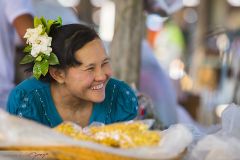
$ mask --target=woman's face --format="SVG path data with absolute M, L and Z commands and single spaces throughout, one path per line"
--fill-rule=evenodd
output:
M 64 80 L 66 87 L 66 88 L 71 95 L 86 101 L 97 102 L 101 102 L 104 100 L 105 96 L 105 88 L 108 81 L 112 74 L 112 70 L 110 64 L 110 60 L 106 53 L 103 45 L 101 40 L 99 39 L 95 39 L 87 44 L 76 52 L 75 57 L 78 62 L 82 63 L 81 65 L 73 67 L 71 67 L 65 72 L 65 76 Z

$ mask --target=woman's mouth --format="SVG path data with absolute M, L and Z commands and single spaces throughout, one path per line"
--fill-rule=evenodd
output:
M 103 83 L 96 85 L 90 88 L 93 90 L 100 90 L 104 87 L 104 83 Z

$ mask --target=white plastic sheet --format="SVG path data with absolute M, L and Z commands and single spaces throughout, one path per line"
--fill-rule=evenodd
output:
M 174 125 L 162 133 L 161 143 L 156 147 L 148 147 L 129 149 L 121 149 L 109 147 L 98 144 L 92 142 L 80 141 L 74 140 L 70 138 L 60 134 L 56 132 L 50 128 L 40 125 L 35 122 L 9 115 L 5 112 L 0 110 L 0 147 L 17 146 L 52 146 L 67 145 L 80 147 L 87 148 L 98 151 L 112 154 L 117 155 L 139 159 L 149 159 L 147 160 L 156 159 L 170 159 L 177 156 L 185 150 L 187 146 L 191 143 L 192 139 L 192 134 L 188 128 L 180 124 Z
M 193 149 L 189 157 L 189 160 L 240 160 L 240 111 L 240 107 L 233 104 L 230 104 L 224 111 L 222 115 L 222 126 L 221 130 L 214 134 L 208 135 L 201 139 Z

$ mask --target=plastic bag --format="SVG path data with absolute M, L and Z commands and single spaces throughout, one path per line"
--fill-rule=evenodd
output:
M 198 142 L 191 152 L 190 157 L 189 155 L 189 160 L 239 160 L 240 158 L 240 123 L 239 125 L 240 117 L 240 107 L 233 104 L 231 104 L 226 108 L 222 114 L 222 126 L 221 130 L 214 134 L 208 135 L 206 136 Z
M 50 128 L 43 126 L 32 121 L 10 115 L 5 112 L 0 111 L 0 150 L 3 151 L 9 150 L 28 151 L 35 152 L 44 151 L 48 154 L 48 158 L 65 160 L 75 160 L 73 159 L 90 160 L 101 159 L 108 160 L 106 159 L 112 160 L 119 159 L 123 160 L 138 159 L 160 159 L 171 159 L 181 154 L 192 141 L 192 135 L 188 128 L 184 126 L 179 124 L 173 126 L 161 133 L 161 140 L 159 145 L 155 147 L 146 147 L 126 149 L 116 148 L 106 146 L 92 142 L 88 141 L 75 140 L 59 133 Z

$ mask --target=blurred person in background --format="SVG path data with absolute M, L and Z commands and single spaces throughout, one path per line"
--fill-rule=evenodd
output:
M 0 31 L 0 108 L 6 108 L 7 99 L 9 94 L 11 90 L 14 86 L 15 67 L 14 63 L 15 57 L 15 40 L 14 42 L 15 36 L 14 38 L 15 32 L 15 30 L 22 39 L 26 31 L 26 29 L 33 26 L 33 18 L 32 16 L 33 12 L 30 0 L 0 0 L 0 24 L 1 22 Z
M 156 127 L 161 129 L 168 128 L 170 125 L 178 123 L 183 123 L 187 124 L 196 125 L 194 121 L 184 108 L 178 104 L 177 96 L 176 91 L 172 82 L 172 81 L 168 75 L 163 69 L 157 60 L 152 49 L 149 44 L 145 39 L 142 43 L 141 56 L 141 63 L 140 82 L 140 86 L 139 91 L 149 96 L 152 101 L 152 107 L 149 111 L 149 108 L 145 109 L 150 112 L 157 121 Z M 150 113 L 145 113 L 148 114 Z
M 167 127 L 178 122 L 177 115 L 177 97 L 173 86 L 170 79 L 166 73 L 163 70 L 157 60 L 148 42 L 147 41 L 143 41 L 142 45 L 141 62 L 140 83 L 140 92 L 142 92 L 148 95 L 152 99 L 154 108 L 153 107 L 154 113 L 154 117 L 161 122 L 163 126 L 161 127 Z

